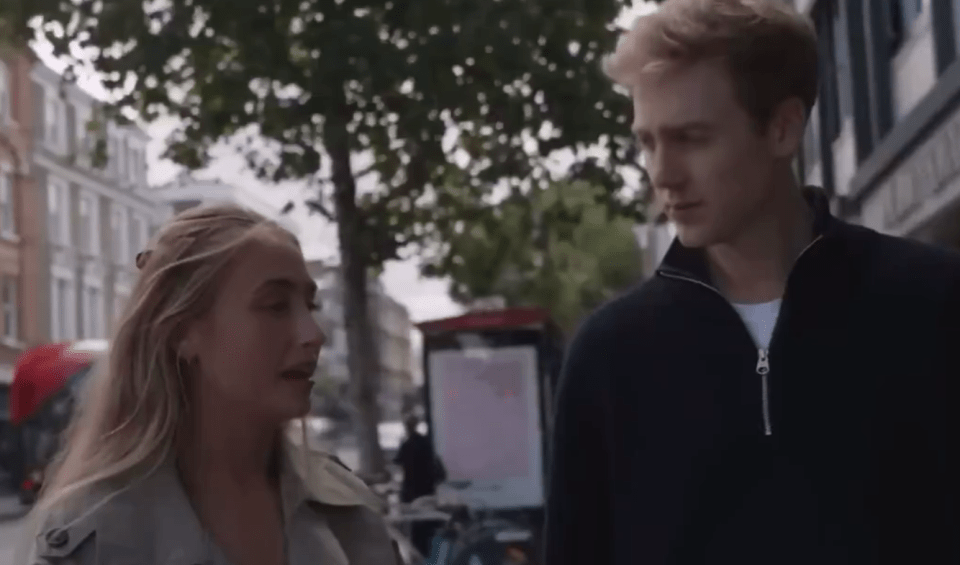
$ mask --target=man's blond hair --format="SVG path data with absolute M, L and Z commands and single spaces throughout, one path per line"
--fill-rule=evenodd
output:
M 816 33 L 810 19 L 800 14 L 785 0 L 668 0 L 655 12 L 638 18 L 632 28 L 625 34 L 615 52 L 607 57 L 603 69 L 614 81 L 633 88 L 638 77 L 643 73 L 715 59 L 723 61 L 730 70 L 737 97 L 759 126 L 766 126 L 777 106 L 787 99 L 795 97 L 801 99 L 809 115 L 817 97 L 818 83 L 818 53 Z

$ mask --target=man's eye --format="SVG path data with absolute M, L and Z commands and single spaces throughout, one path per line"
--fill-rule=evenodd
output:
M 313 312 L 317 312 L 322 310 L 322 305 L 316 302 L 312 301 L 311 301 L 309 302 L 308 303 L 308 309 Z
M 705 143 L 709 140 L 709 136 L 702 134 L 696 133 L 698 134 L 689 134 L 682 137 L 680 141 L 685 144 L 692 145 L 700 145 Z
M 280 313 L 285 312 L 289 309 L 289 305 L 286 301 L 281 303 L 274 303 L 269 305 L 268 308 L 269 310 Z

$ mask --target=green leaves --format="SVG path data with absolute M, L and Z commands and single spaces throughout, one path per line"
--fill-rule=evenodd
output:
M 206 166 L 211 145 L 231 137 L 257 175 L 270 181 L 297 179 L 314 180 L 325 159 L 323 130 L 333 116 L 346 122 L 352 152 L 367 152 L 374 158 L 378 199 L 396 198 L 425 207 L 443 186 L 456 153 L 469 158 L 455 167 L 463 169 L 468 184 L 487 194 L 500 182 L 519 190 L 545 186 L 556 173 L 548 171 L 547 158 L 563 149 L 573 150 L 574 164 L 584 161 L 579 148 L 594 145 L 610 156 L 595 165 L 596 182 L 618 185 L 617 167 L 633 164 L 628 131 L 629 102 L 615 93 L 598 67 L 602 55 L 612 50 L 616 38 L 609 26 L 623 4 L 622 0 L 496 1 L 460 0 L 422 0 L 412 3 L 363 0 L 169 0 L 143 3 L 124 0 L 39 0 L 32 2 L 3 2 L 0 17 L 25 35 L 30 21 L 43 20 L 42 33 L 59 55 L 69 57 L 71 41 L 87 49 L 106 86 L 124 95 L 117 106 L 136 109 L 147 120 L 163 115 L 174 115 L 181 123 L 171 136 L 166 157 L 190 168 Z M 418 240 L 420 216 L 398 213 L 396 206 L 380 205 L 363 209 L 365 213 L 386 215 L 371 219 L 387 241 L 371 242 L 373 252 Z M 243 137 L 252 132 L 267 138 L 269 152 L 256 137 Z M 346 92 L 346 107 L 336 103 L 340 91 Z M 392 258 L 396 253 L 371 253 L 371 257 Z
M 332 140 L 347 136 L 340 148 L 372 157 L 370 173 L 354 194 L 358 238 L 345 252 L 373 267 L 396 257 L 411 244 L 439 241 L 452 251 L 426 268 L 428 272 L 456 273 L 455 293 L 462 298 L 515 286 L 520 301 L 530 289 L 503 281 L 524 279 L 547 263 L 558 269 L 556 276 L 537 275 L 534 286 L 552 294 L 551 300 L 589 302 L 607 291 L 606 274 L 613 257 L 622 257 L 628 248 L 611 242 L 629 240 L 620 221 L 642 217 L 642 208 L 618 172 L 636 163 L 629 132 L 630 102 L 613 89 L 600 70 L 600 59 L 616 46 L 611 23 L 626 3 L 621 0 L 422 0 L 412 3 L 364 0 L 169 0 L 143 3 L 118 0 L 2 2 L 0 21 L 12 36 L 28 36 L 33 21 L 60 56 L 69 58 L 71 42 L 85 49 L 107 86 L 122 95 L 114 111 L 131 107 L 148 119 L 170 114 L 181 123 L 168 140 L 167 157 L 192 169 L 206 166 L 212 144 L 228 139 L 245 155 L 250 168 L 267 181 L 302 179 L 318 188 L 308 207 L 328 218 L 343 221 L 342 201 L 331 197 L 336 183 L 320 177 Z M 478 279 L 460 262 L 488 273 Z M 568 165 L 559 169 L 553 164 L 561 153 Z M 559 177 L 587 183 L 555 182 Z M 489 207 L 507 194 L 506 202 Z
M 438 252 L 431 257 L 423 271 L 429 276 L 449 276 L 452 280 L 451 295 L 465 303 L 485 297 L 501 296 L 511 305 L 536 305 L 548 308 L 563 327 L 572 329 L 586 313 L 639 279 L 640 257 L 633 231 L 633 217 L 612 214 L 605 189 L 582 181 L 555 183 L 524 196 L 511 197 L 496 206 L 475 205 L 462 213 L 471 220 L 450 219 L 441 224 L 446 229 L 437 245 Z

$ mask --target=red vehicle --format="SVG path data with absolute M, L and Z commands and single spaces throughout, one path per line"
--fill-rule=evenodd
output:
M 45 469 L 59 448 L 60 437 L 70 420 L 81 386 L 96 360 L 107 352 L 107 342 L 101 339 L 73 342 L 49 344 L 34 348 L 21 355 L 16 364 L 9 397 L 10 420 L 15 429 L 20 447 L 19 492 L 21 503 L 31 504 L 42 486 Z

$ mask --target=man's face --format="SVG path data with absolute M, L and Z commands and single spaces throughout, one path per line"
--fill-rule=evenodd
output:
M 759 129 L 736 97 L 729 73 L 720 62 L 704 61 L 697 64 L 642 76 L 634 88 L 635 129 L 655 192 L 669 219 L 675 223 L 679 240 L 687 247 L 703 247 L 731 241 L 750 222 L 769 196 L 772 177 L 782 147 L 775 147 Z

